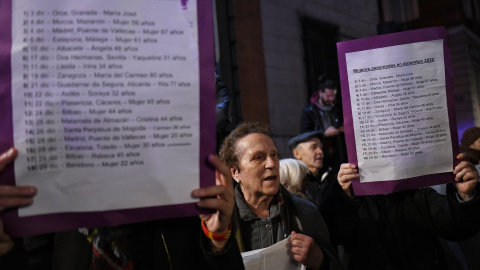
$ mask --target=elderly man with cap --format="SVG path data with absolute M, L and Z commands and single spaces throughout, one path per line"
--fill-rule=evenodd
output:
M 324 135 L 322 131 L 316 130 L 318 131 L 311 131 L 300 134 L 291 139 L 288 144 L 294 157 L 299 160 L 304 162 L 307 166 L 310 172 L 306 177 L 309 182 L 306 189 L 307 196 L 319 206 L 325 192 L 330 184 L 335 182 L 336 178 L 330 169 L 322 170 L 323 166 L 323 159 L 324 155 L 322 149 L 324 139 Z

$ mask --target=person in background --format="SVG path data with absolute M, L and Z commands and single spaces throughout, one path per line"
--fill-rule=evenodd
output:
M 201 199 L 197 203 L 198 207 L 212 209 L 212 212 L 195 217 L 188 217 L 144 222 L 105 228 L 98 228 L 82 232 L 78 230 L 73 230 L 24 238 L 23 244 L 20 238 L 14 245 L 0 226 L 0 264 L 2 270 L 33 269 L 61 269 L 78 270 L 101 269 L 152 269 L 244 269 L 243 262 L 234 235 L 231 234 L 232 224 L 231 220 L 234 206 L 233 182 L 228 169 L 215 155 L 210 155 L 209 160 L 215 169 L 216 185 L 193 190 L 191 196 Z M 32 187 L 11 187 L 15 192 L 11 193 L 0 193 L 0 200 L 4 207 L 16 207 L 32 203 L 31 197 L 37 191 Z M 16 150 L 11 150 L 5 159 L 3 154 L 0 159 L 0 164 L 4 164 L 12 161 L 16 154 Z M 10 189 L 0 185 L 0 191 Z
M 311 173 L 307 175 L 306 179 L 308 183 L 306 189 L 306 194 L 318 207 L 328 187 L 336 181 L 336 176 L 331 170 L 325 171 L 322 170 L 325 160 L 322 148 L 324 137 L 323 132 L 319 131 L 308 131 L 310 132 L 305 132 L 298 135 L 289 140 L 288 145 L 295 159 L 304 162 Z
M 337 86 L 334 81 L 328 80 L 321 76 L 318 83 L 318 91 L 313 94 L 310 99 L 310 104 L 304 107 L 302 112 L 300 132 L 303 133 L 309 131 L 322 131 L 325 136 L 323 151 L 326 158 L 325 167 L 324 165 L 325 170 L 332 169 L 336 175 L 341 164 L 347 161 L 346 147 L 345 142 L 343 120 L 343 114 L 341 106 L 336 102 Z
M 467 159 L 466 155 L 462 153 L 455 157 L 461 161 L 453 170 L 455 184 L 448 184 L 446 196 L 440 194 L 431 188 L 424 188 L 408 190 L 387 194 L 364 196 L 355 196 L 351 180 L 359 177 L 358 168 L 352 164 L 342 164 L 338 174 L 338 182 L 332 185 L 327 193 L 321 206 L 320 211 L 324 217 L 330 231 L 333 244 L 342 244 L 349 257 L 349 261 L 344 261 L 350 270 L 361 269 L 394 269 L 398 270 L 425 269 L 448 269 L 444 252 L 439 242 L 438 237 L 451 241 L 456 241 L 470 238 L 480 230 L 480 191 L 477 182 L 479 178 L 478 172 L 475 168 Z M 335 205 L 334 209 L 328 205 Z
M 279 167 L 280 183 L 292 193 L 292 194 L 304 199 L 311 200 L 305 193 L 308 182 L 306 179 L 306 175 L 310 173 L 307 166 L 304 162 L 298 160 L 296 159 L 288 158 L 286 159 L 281 159 Z
M 480 127 L 470 127 L 464 131 L 462 136 L 461 143 L 458 150 L 467 154 L 469 158 L 470 162 L 472 162 L 480 173 Z
M 329 234 L 324 222 L 315 205 L 308 201 L 292 195 L 279 182 L 279 165 L 278 152 L 265 127 L 257 123 L 246 122 L 239 125 L 225 139 L 220 151 L 220 158 L 230 169 L 231 174 L 237 183 L 235 190 L 236 212 L 238 223 L 237 238 L 241 251 L 249 251 L 268 247 L 288 237 L 291 245 L 289 249 L 294 260 L 304 265 L 309 269 L 334 269 L 341 266 L 336 257 L 335 252 L 329 241 Z

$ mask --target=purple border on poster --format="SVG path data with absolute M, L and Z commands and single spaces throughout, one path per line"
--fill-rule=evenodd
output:
M 349 162 L 358 166 L 353 125 L 352 112 L 346 62 L 346 53 L 354 52 L 411 43 L 442 39 L 444 52 L 446 90 L 448 113 L 453 154 L 452 161 L 452 170 L 459 162 L 456 158 L 459 152 L 458 145 L 458 136 L 456 128 L 456 122 L 454 98 L 453 85 L 453 75 L 450 51 L 447 45 L 447 37 L 445 27 L 433 27 L 428 28 L 383 35 L 342 42 L 337 43 L 340 76 L 344 116 L 345 133 Z M 391 193 L 403 190 L 418 188 L 451 182 L 455 182 L 453 173 L 439 173 L 399 180 L 361 183 L 359 179 L 352 180 L 353 189 L 356 195 L 367 195 Z
M 84 227 L 112 226 L 121 224 L 146 221 L 156 219 L 164 219 L 196 215 L 207 210 L 198 209 L 195 203 L 183 204 L 122 210 L 74 213 L 64 213 L 41 215 L 19 218 L 17 210 L 6 210 L 1 216 L 5 231 L 11 236 L 25 236 Z M 197 0 L 198 34 L 199 46 L 200 80 L 200 154 L 199 158 L 200 174 L 200 187 L 206 187 L 214 184 L 214 170 L 208 162 L 208 155 L 215 152 L 215 99 L 213 18 L 211 0 Z M 0 0 L 0 23 L 4 26 L 0 31 L 0 107 L 2 114 L 0 121 L 0 154 L 13 146 L 13 133 L 11 91 L 11 66 L 10 68 L 12 37 L 11 32 L 12 0 Z M 2 184 L 15 185 L 13 163 L 0 172 L 0 179 Z

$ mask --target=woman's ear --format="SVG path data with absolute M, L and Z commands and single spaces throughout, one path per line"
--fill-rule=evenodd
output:
M 239 183 L 240 179 L 239 178 L 239 171 L 237 167 L 231 167 L 230 169 L 232 176 L 237 183 Z

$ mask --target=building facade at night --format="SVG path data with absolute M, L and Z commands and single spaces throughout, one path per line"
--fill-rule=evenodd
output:
M 468 0 L 425 0 L 379 0 L 375 1 L 363 0 L 303 0 L 289 1 L 285 0 L 221 1 L 215 2 L 216 24 L 217 61 L 221 67 L 222 78 L 228 87 L 232 98 L 232 119 L 233 125 L 241 121 L 260 121 L 270 125 L 273 137 L 281 154 L 285 157 L 290 155 L 287 146 L 288 140 L 300 131 L 301 110 L 307 103 L 311 94 L 315 89 L 318 76 L 323 75 L 339 83 L 336 42 L 408 30 L 437 26 L 445 26 L 448 34 L 447 38 L 452 56 L 456 110 L 459 138 L 467 127 L 480 125 L 480 2 Z M 341 100 L 340 90 L 337 99 Z

